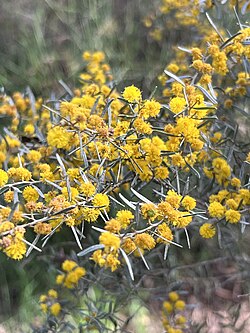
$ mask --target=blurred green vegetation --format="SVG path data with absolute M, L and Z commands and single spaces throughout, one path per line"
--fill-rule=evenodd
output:
M 62 79 L 74 87 L 77 82 L 77 76 L 82 66 L 82 51 L 87 50 L 100 50 L 104 51 L 111 66 L 117 82 L 129 80 L 152 89 L 152 82 L 155 78 L 156 74 L 161 72 L 166 62 L 167 52 L 167 45 L 160 48 L 158 44 L 149 40 L 142 22 L 143 17 L 148 13 L 150 4 L 140 0 L 136 1 L 128 0 L 68 0 L 50 1 L 11 0 L 1 4 L 0 23 L 2 28 L 0 32 L 1 49 L 0 54 L 1 67 L 0 84 L 10 92 L 24 89 L 28 84 L 36 94 L 47 96 L 53 91 L 57 91 L 59 87 L 58 80 Z

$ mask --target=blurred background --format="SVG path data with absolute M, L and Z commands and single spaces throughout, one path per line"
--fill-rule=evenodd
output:
M 144 16 L 152 10 L 150 2 L 125 0 L 63 0 L 55 1 L 47 0 L 43 1 L 37 0 L 12 0 L 1 3 L 0 23 L 1 27 L 0 34 L 1 45 L 0 58 L 1 63 L 0 84 L 5 87 L 7 91 L 23 90 L 28 84 L 36 94 L 46 95 L 58 89 L 58 80 L 62 79 L 67 83 L 74 86 L 77 82 L 77 76 L 82 66 L 82 51 L 87 50 L 101 50 L 105 53 L 117 82 L 129 80 L 147 87 L 152 87 L 152 82 L 155 78 L 156 74 L 162 71 L 167 60 L 167 43 L 160 46 L 147 36 L 147 31 L 142 23 Z

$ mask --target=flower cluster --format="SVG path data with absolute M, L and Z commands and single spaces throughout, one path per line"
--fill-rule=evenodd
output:
M 223 108 L 233 108 L 238 98 L 245 98 L 249 92 L 249 79 L 243 63 L 249 58 L 249 28 L 243 24 L 238 33 L 227 39 L 224 31 L 206 35 L 205 42 L 188 50 L 188 57 L 177 57 L 179 62 L 169 64 L 161 80 L 164 85 L 161 96 L 156 97 L 154 93 L 148 98 L 139 88 L 132 84 L 126 87 L 120 92 L 116 89 L 110 69 L 102 52 L 84 52 L 85 70 L 80 76 L 81 86 L 58 102 L 36 100 L 29 90 L 26 94 L 14 93 L 12 97 L 1 96 L 0 113 L 10 120 L 5 136 L 0 138 L 0 194 L 1 198 L 0 215 L 0 249 L 12 259 L 21 259 L 35 250 L 40 251 L 52 238 L 55 233 L 65 228 L 72 233 L 80 250 L 79 257 L 91 252 L 91 262 L 114 271 L 124 264 L 128 266 L 131 277 L 134 278 L 131 266 L 135 257 L 140 257 L 147 267 L 146 255 L 156 248 L 163 249 L 164 255 L 170 246 L 183 247 L 181 235 L 185 235 L 189 248 L 192 242 L 188 230 L 197 230 L 202 238 L 211 238 L 215 236 L 217 227 L 245 223 L 249 212 L 249 193 L 246 168 L 249 164 L 249 152 L 246 147 L 239 152 L 237 142 L 230 149 L 231 139 L 238 137 L 233 125 L 224 121 Z M 57 283 L 69 289 L 75 288 L 80 278 L 85 275 L 85 270 L 71 262 L 65 262 L 62 268 L 64 272 L 57 277 Z M 165 2 L 163 12 L 174 10 L 173 3 Z M 215 85 L 222 87 L 227 80 L 229 88 L 222 91 L 215 89 Z M 92 244 L 98 231 L 100 244 Z
M 183 311 L 184 311 L 186 306 L 185 302 L 181 299 L 177 292 L 172 291 L 168 295 L 168 300 L 163 302 L 162 311 L 162 322 L 166 333 L 181 333 L 185 332 L 188 328 L 188 323 L 187 319 L 185 315 L 183 315 Z
M 62 269 L 63 273 L 56 276 L 56 283 L 59 287 L 59 290 L 50 289 L 46 295 L 40 295 L 40 306 L 43 312 L 51 316 L 57 317 L 63 314 L 63 303 L 66 302 L 59 299 L 63 297 L 62 291 L 63 293 L 63 288 L 72 289 L 76 289 L 78 285 L 80 279 L 85 276 L 86 272 L 84 268 L 79 266 L 75 261 L 69 260 L 65 260 L 62 264 Z

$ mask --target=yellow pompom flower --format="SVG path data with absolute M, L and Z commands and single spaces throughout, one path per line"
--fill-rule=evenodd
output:
M 152 129 L 150 124 L 147 122 L 146 122 L 141 118 L 137 118 L 134 122 L 134 124 L 133 122 L 134 127 L 138 133 L 145 134 L 150 134 L 152 133 Z
M 185 316 L 181 315 L 177 315 L 179 316 L 176 318 L 176 323 L 180 325 L 181 325 L 185 324 L 187 320 Z
M 53 316 L 58 316 L 61 311 L 61 305 L 57 302 L 55 303 L 54 304 L 50 306 L 50 311 Z
M 48 141 L 49 146 L 57 148 L 67 149 L 71 146 L 70 142 L 72 138 L 72 133 L 68 132 L 64 127 L 57 126 L 49 130 L 47 137 L 47 143 Z
M 173 235 L 171 230 L 168 225 L 164 222 L 165 223 L 161 223 L 157 228 L 157 234 L 162 237 L 158 237 L 157 239 L 157 243 L 164 243 L 168 244 L 168 241 L 172 241 L 173 239 Z
M 145 119 L 147 119 L 150 117 L 156 117 L 160 112 L 161 108 L 161 104 L 158 102 L 154 100 L 146 100 L 142 108 L 139 111 L 139 115 Z
M 167 193 L 167 195 L 165 201 L 169 203 L 172 207 L 177 208 L 179 208 L 182 196 L 178 194 L 173 190 L 169 190 Z
M 130 212 L 132 211 L 126 210 L 121 210 L 117 212 L 116 217 L 116 218 L 120 223 L 123 229 L 124 228 L 125 228 L 132 222 L 130 221 L 134 219 L 134 215 Z
M 10 221 L 7 221 L 0 223 L 0 233 L 2 233 L 6 231 L 8 231 L 14 229 L 15 225 L 11 222 Z
M 77 267 L 77 263 L 71 260 L 65 260 L 62 265 L 62 269 L 66 272 L 68 272 L 72 270 L 76 267 Z
M 35 128 L 33 124 L 27 124 L 24 128 L 24 133 L 27 135 L 33 135 L 35 132 Z
M 109 207 L 110 202 L 108 196 L 105 194 L 104 194 L 99 193 L 95 195 L 92 201 L 93 205 L 97 207 L 102 210 L 110 208 Z
M 14 191 L 8 190 L 8 191 L 4 193 L 4 199 L 7 203 L 11 203 L 14 199 Z
M 154 171 L 155 171 L 155 177 L 158 179 L 164 179 L 168 178 L 169 174 L 169 172 L 168 168 L 163 166 L 158 166 L 160 167 L 156 167 Z
M 138 248 L 145 250 L 144 249 L 150 250 L 154 248 L 156 244 L 154 238 L 150 235 L 146 233 L 136 234 L 134 241 Z
M 31 186 L 26 186 L 28 187 L 25 187 L 22 193 L 23 197 L 25 200 L 25 201 L 29 202 L 30 201 L 35 202 L 39 199 L 39 195 L 37 191 Z
M 80 210 L 80 215 L 84 221 L 86 221 L 90 223 L 95 222 L 98 218 L 100 214 L 100 210 L 98 209 L 86 207 L 85 207 Z
M 43 303 L 41 303 L 40 306 L 41 310 L 45 313 L 47 313 L 48 308 L 47 304 Z
M 116 219 L 111 219 L 105 223 L 105 230 L 110 231 L 108 232 L 119 233 L 121 229 L 121 223 Z
M 241 185 L 241 180 L 238 178 L 235 177 L 231 179 L 231 185 L 237 188 L 239 188 Z
M 185 302 L 182 300 L 177 300 L 174 305 L 174 308 L 177 310 L 184 310 L 185 308 Z
M 86 197 L 90 197 L 95 194 L 96 190 L 95 186 L 92 183 L 88 182 L 87 183 L 83 183 L 79 188 L 80 193 L 83 193 Z
M 26 244 L 21 240 L 17 238 L 16 238 L 10 242 L 12 243 L 4 249 L 4 251 L 8 257 L 9 257 L 15 260 L 20 260 L 22 259 L 26 252 Z
M 169 104 L 170 109 L 173 113 L 177 114 L 184 110 L 184 109 L 186 105 L 186 100 L 182 97 L 175 97 L 173 98 L 172 98 Z
M 210 223 L 205 223 L 200 227 L 199 231 L 200 235 L 204 238 L 213 238 L 215 236 L 216 232 L 216 230 L 214 226 Z
M 241 218 L 241 214 L 237 211 L 232 209 L 230 209 L 226 211 L 225 215 L 226 221 L 233 224 L 233 223 L 237 223 L 239 222 Z
M 173 311 L 173 306 L 170 302 L 166 301 L 163 303 L 163 307 L 165 311 L 166 310 L 169 314 L 170 313 Z
M 115 254 L 112 254 L 112 253 L 107 255 L 106 260 L 105 266 L 111 269 L 112 273 L 113 272 L 117 269 L 120 264 L 120 262 L 117 258 L 117 254 L 113 255 Z
M 3 171 L 5 170 L 0 169 L 0 187 L 5 186 L 3 185 L 7 184 L 8 180 L 8 176 L 7 172 Z
M 179 295 L 175 292 L 170 292 L 168 295 L 169 300 L 173 302 L 175 302 L 179 299 Z
M 185 196 L 181 202 L 182 206 L 187 210 L 193 210 L 196 206 L 196 200 L 190 196 L 186 195 L 188 196 Z
M 38 151 L 34 150 L 30 150 L 28 154 L 27 152 L 27 160 L 34 163 L 38 163 L 42 157 L 41 153 Z
M 109 248 L 115 250 L 113 251 L 117 251 L 120 247 L 120 244 L 121 242 L 119 237 L 109 232 L 105 232 L 100 235 L 99 240 L 100 244 L 103 244 L 109 251 Z
M 126 238 L 122 243 L 122 248 L 126 253 L 130 253 L 136 250 L 136 246 L 134 242 L 131 238 Z
M 209 205 L 208 209 L 209 215 L 212 217 L 218 218 L 220 219 L 224 217 L 225 213 L 225 207 L 221 204 L 218 202 L 213 202 Z
M 122 94 L 123 98 L 130 103 L 135 103 L 140 102 L 142 98 L 141 93 L 141 92 L 138 88 L 133 85 L 132 85 L 125 88 Z
M 56 284 L 61 285 L 63 282 L 65 278 L 65 275 L 64 274 L 60 274 L 56 276 Z
M 69 272 L 68 273 L 65 278 L 64 285 L 66 288 L 71 289 L 72 289 L 77 286 L 78 283 L 81 277 L 83 277 L 86 273 L 85 269 L 82 267 L 76 267 L 75 269 Z
M 56 290 L 52 289 L 51 288 L 48 292 L 48 296 L 52 297 L 53 298 L 57 298 L 58 296 L 58 294 Z

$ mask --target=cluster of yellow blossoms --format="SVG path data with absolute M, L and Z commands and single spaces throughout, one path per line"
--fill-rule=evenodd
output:
M 85 268 L 81 267 L 75 262 L 71 260 L 65 260 L 62 264 L 63 273 L 57 276 L 56 282 L 59 286 L 68 288 L 69 289 L 76 289 L 78 285 L 79 281 L 86 273 Z M 60 296 L 60 293 L 54 289 L 50 289 L 46 295 L 40 295 L 40 306 L 43 312 L 56 317 L 62 313 L 62 305 L 59 300 Z
M 124 88 L 122 94 L 117 91 L 108 65 L 102 52 L 84 52 L 83 58 L 86 63 L 85 71 L 80 75 L 81 87 L 72 92 L 68 89 L 67 94 L 58 102 L 49 101 L 43 105 L 41 99 L 35 100 L 29 90 L 25 96 L 15 92 L 13 98 L 1 96 L 1 112 L 9 121 L 0 142 L 1 151 L 0 188 L 1 203 L 0 212 L 0 248 L 7 256 L 18 260 L 35 250 L 41 251 L 55 233 L 66 227 L 72 232 L 78 247 L 82 250 L 79 256 L 91 253 L 91 261 L 114 272 L 124 262 L 128 265 L 132 277 L 130 259 L 133 255 L 141 258 L 148 268 L 144 254 L 159 246 L 166 249 L 171 245 L 182 247 L 179 235 L 185 235 L 189 248 L 191 245 L 187 228 L 199 224 L 200 236 L 211 239 L 216 233 L 216 225 L 228 223 L 243 223 L 248 213 L 249 199 L 248 185 L 234 176 L 239 172 L 226 159 L 227 150 L 222 146 L 226 143 L 227 127 L 222 135 L 220 117 L 221 100 L 210 83 L 216 71 L 219 76 L 227 75 L 229 68 L 222 73 L 215 63 L 218 55 L 222 65 L 223 61 L 222 51 L 233 55 L 241 44 L 242 48 L 239 58 L 248 57 L 248 46 L 243 43 L 248 38 L 249 28 L 245 28 L 227 43 L 211 38 L 207 53 L 197 47 L 191 49 L 193 77 L 178 77 L 179 66 L 172 64 L 165 71 L 165 80 L 169 78 L 162 97 L 157 100 L 152 96 L 147 99 L 139 88 L 133 85 Z M 72 289 L 85 273 L 82 269 L 65 263 L 63 267 L 64 273 L 57 277 L 57 283 Z M 202 179 L 209 188 L 209 182 L 216 183 L 220 188 L 210 192 L 209 205 L 200 200 L 201 190 L 195 190 Z M 89 229 L 100 233 L 99 244 L 91 245 L 88 235 Z M 236 84 L 247 87 L 247 77 L 240 72 Z M 24 232 L 31 228 L 35 235 L 33 239 Z M 243 152 L 244 165 L 248 165 L 247 156 Z M 84 228 L 85 223 L 92 223 L 91 228 Z M 211 57 L 212 63 L 207 62 Z
M 182 333 L 186 332 L 188 328 L 188 324 L 187 319 L 183 314 L 183 310 L 184 311 L 186 306 L 185 302 L 181 299 L 180 298 L 177 292 L 170 292 L 168 295 L 168 300 L 163 302 L 162 311 L 162 321 L 164 328 L 166 331 L 166 333 Z
M 250 191 L 247 189 L 241 187 L 241 181 L 237 178 L 231 178 L 231 186 L 226 189 L 221 190 L 216 194 L 212 194 L 209 198 L 210 203 L 208 207 L 208 212 L 210 217 L 214 219 L 214 223 L 206 223 L 201 226 L 200 231 L 201 236 L 205 238 L 211 238 L 215 236 L 216 232 L 215 226 L 220 220 L 224 220 L 228 223 L 233 224 L 238 223 L 242 220 L 244 224 L 244 219 L 242 216 L 244 217 L 244 213 L 248 211 L 250 203 Z

